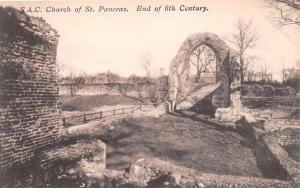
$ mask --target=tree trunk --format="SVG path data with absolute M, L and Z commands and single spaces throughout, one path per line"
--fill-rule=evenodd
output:
M 201 74 L 200 70 L 197 70 L 196 83 L 199 83 L 200 79 L 200 74 Z
M 240 73 L 240 81 L 242 85 L 244 82 L 244 73 L 243 75 L 244 67 L 244 61 L 242 55 L 240 55 L 240 71 L 239 69 Z
M 73 85 L 72 83 L 70 86 L 70 95 L 71 97 L 74 96 Z

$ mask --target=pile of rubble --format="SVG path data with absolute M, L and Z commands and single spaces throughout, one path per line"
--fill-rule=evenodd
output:
M 242 119 L 243 119 L 249 123 L 256 123 L 257 121 L 255 117 L 251 114 L 250 109 L 244 107 L 241 101 L 239 92 L 236 92 L 231 94 L 231 106 L 227 108 L 217 108 L 215 115 L 215 120 L 217 121 L 235 125 L 236 122 Z
M 224 123 L 228 125 L 235 126 L 240 120 L 245 121 L 251 124 L 269 132 L 278 131 L 283 130 L 287 128 L 299 128 L 299 120 L 295 119 L 291 119 L 287 117 L 275 117 L 273 112 L 269 109 L 251 109 L 244 107 L 241 101 L 239 92 L 234 92 L 236 93 L 231 94 L 231 106 L 227 108 L 217 108 L 215 115 L 215 121 Z

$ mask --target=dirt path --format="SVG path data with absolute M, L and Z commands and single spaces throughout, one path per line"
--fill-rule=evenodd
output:
M 158 157 L 164 160 L 170 161 L 176 164 L 196 169 L 201 171 L 210 173 L 227 174 L 249 176 L 263 176 L 257 167 L 255 157 L 250 148 L 247 147 L 246 141 L 241 135 L 236 132 L 200 122 L 189 118 L 180 117 L 172 115 L 164 115 L 159 118 L 153 117 L 142 117 L 123 121 L 107 134 L 102 140 L 107 144 L 107 167 L 111 169 L 125 169 L 133 162 L 146 155 L 151 156 Z

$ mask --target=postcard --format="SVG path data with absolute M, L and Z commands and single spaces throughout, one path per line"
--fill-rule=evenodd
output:
M 0 1 L 0 187 L 7 188 L 28 187 L 79 188 L 140 188 L 145 187 L 208 188 L 257 187 L 296 188 L 300 186 L 300 43 L 300 0 L 195 0 L 187 1 L 179 0 L 145 1 L 133 0 L 104 0 L 100 1 Z

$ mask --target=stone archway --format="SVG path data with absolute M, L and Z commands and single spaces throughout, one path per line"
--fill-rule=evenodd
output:
M 190 62 L 189 60 L 193 51 L 200 45 L 205 45 L 212 49 L 215 55 L 216 59 L 216 63 L 218 67 L 218 71 L 216 77 L 218 84 L 214 87 L 212 86 L 207 88 L 206 95 L 213 95 L 218 101 L 218 107 L 228 107 L 230 104 L 230 87 L 233 77 L 236 67 L 237 62 L 236 61 L 235 54 L 225 43 L 225 42 L 216 35 L 212 33 L 198 33 L 192 35 L 187 38 L 181 46 L 176 56 L 172 61 L 169 70 L 169 101 L 171 104 L 170 110 L 173 111 L 178 104 L 181 103 L 189 97 L 195 88 L 192 88 L 189 80 L 190 74 Z M 191 103 L 195 104 L 197 102 L 197 95 L 192 97 L 193 102 L 189 101 L 189 104 L 186 106 L 191 106 Z

